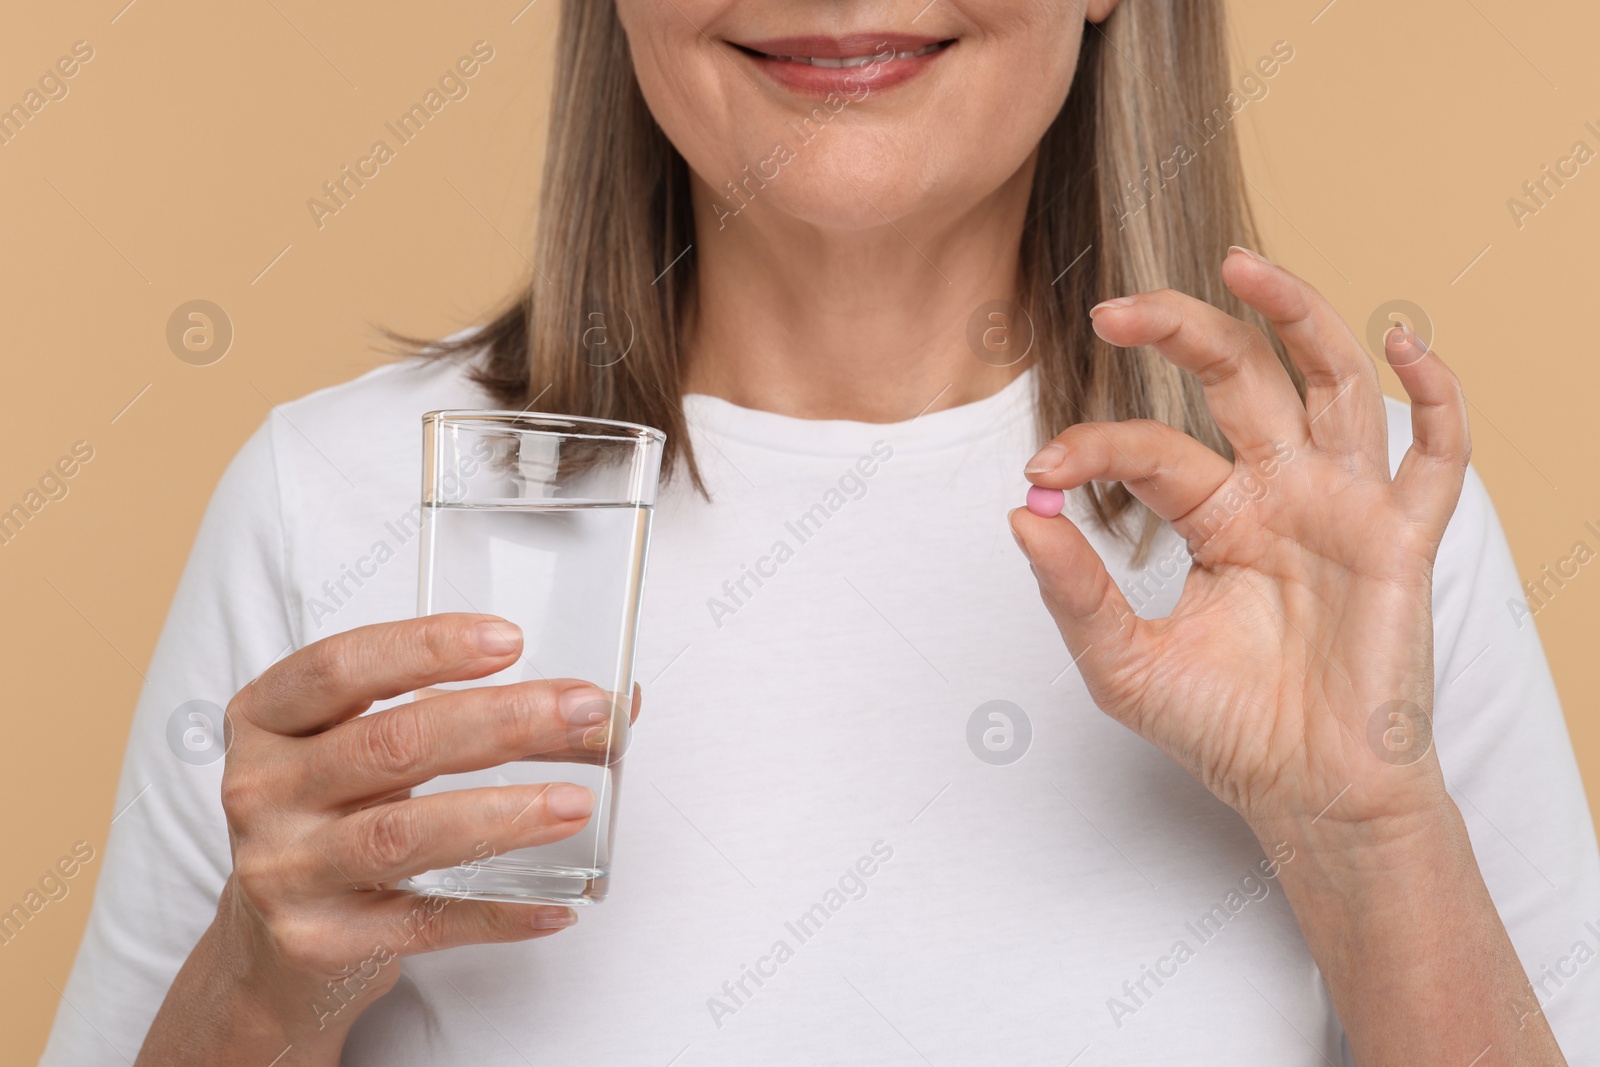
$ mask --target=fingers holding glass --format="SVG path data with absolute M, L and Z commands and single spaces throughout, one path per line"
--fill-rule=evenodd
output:
M 521 759 L 602 764 L 619 757 L 627 729 L 627 711 L 604 691 L 591 684 L 574 680 L 553 680 L 451 690 L 433 690 L 435 695 L 352 720 L 300 744 L 305 750 L 290 770 L 291 786 L 309 806 L 336 808 L 360 805 L 410 789 L 435 777 L 486 769 Z
M 238 694 L 230 706 L 230 716 L 269 733 L 293 736 L 312 734 L 360 714 L 376 701 L 389 699 L 438 682 L 461 681 L 487 676 L 508 666 L 522 650 L 522 636 L 519 627 L 497 616 L 450 613 L 359 627 L 324 638 L 275 663 Z
M 588 822 L 596 801 L 592 792 L 583 786 L 566 783 L 541 784 L 454 790 L 372 806 L 326 823 L 315 832 L 310 843 L 327 864 L 317 873 L 328 888 L 368 887 L 463 863 L 463 841 L 478 842 L 476 858 L 551 843 L 574 835 Z

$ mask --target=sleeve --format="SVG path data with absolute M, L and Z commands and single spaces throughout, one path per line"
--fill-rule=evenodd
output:
M 222 477 L 208 505 L 157 644 L 133 720 L 86 932 L 58 1008 L 41 1067 L 85 1067 L 134 1059 L 174 977 L 214 915 L 220 891 L 231 869 L 230 848 L 219 796 L 224 753 L 220 714 L 236 691 L 294 646 L 297 637 L 284 604 L 284 526 L 271 416 L 242 446 Z
M 1600 1063 L 1600 940 L 1600 849 L 1557 692 L 1500 522 L 1479 474 L 1469 469 L 1463 493 L 1441 547 L 1434 580 L 1435 638 L 1435 739 L 1449 792 L 1463 815 L 1486 884 L 1533 986 L 1530 998 L 1503 1008 L 1523 1020 L 1545 1014 L 1570 1063 Z

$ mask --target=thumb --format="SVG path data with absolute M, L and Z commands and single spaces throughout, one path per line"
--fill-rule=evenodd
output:
M 1107 571 L 1104 562 L 1076 524 L 1062 514 L 1043 518 L 1025 508 L 1016 508 L 1008 516 L 1013 535 L 1030 562 L 1044 602 L 1056 622 L 1070 653 L 1087 680 L 1108 678 L 1125 659 L 1142 624 Z

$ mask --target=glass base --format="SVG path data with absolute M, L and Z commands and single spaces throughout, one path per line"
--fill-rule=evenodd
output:
M 608 890 L 609 874 L 608 869 L 516 864 L 502 860 L 479 864 L 469 864 L 431 872 L 403 881 L 402 888 L 424 895 L 521 903 L 583 907 L 602 902 Z

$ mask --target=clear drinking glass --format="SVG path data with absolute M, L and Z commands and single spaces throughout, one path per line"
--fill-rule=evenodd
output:
M 595 809 L 583 832 L 560 842 L 496 854 L 465 841 L 460 864 L 412 878 L 405 887 L 426 894 L 583 906 L 606 896 L 613 849 L 621 759 L 628 742 L 636 631 L 664 434 L 654 428 L 604 420 L 534 413 L 453 410 L 425 414 L 419 614 L 466 612 L 500 615 L 523 628 L 525 649 L 515 664 L 491 676 L 438 687 L 452 689 L 563 677 L 591 681 L 609 696 L 595 709 L 610 718 L 607 745 L 590 763 L 527 758 L 486 770 L 440 776 L 413 790 L 414 797 L 460 788 L 563 782 L 585 785 L 595 794 Z

